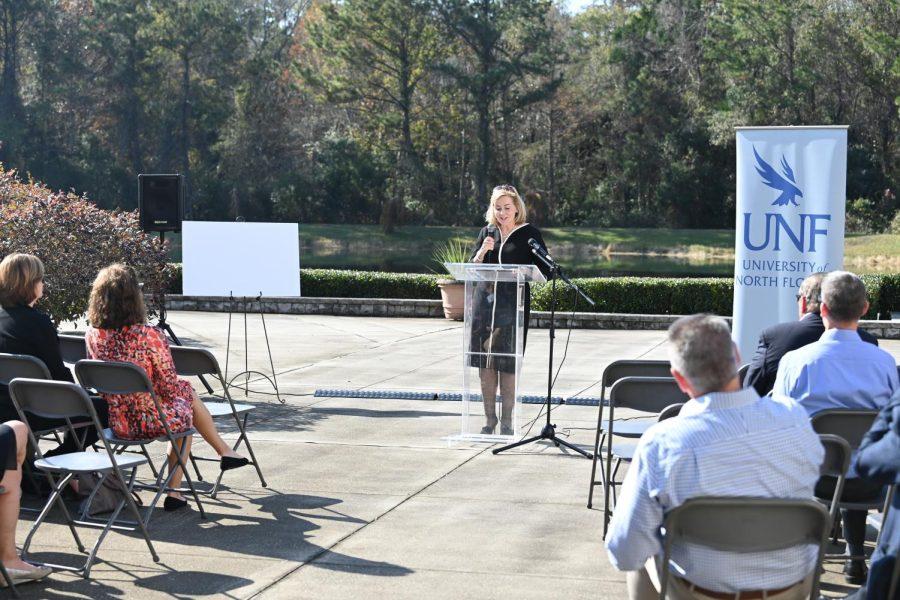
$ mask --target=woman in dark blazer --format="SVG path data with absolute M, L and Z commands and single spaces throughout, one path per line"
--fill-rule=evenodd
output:
M 44 288 L 44 265 L 38 257 L 27 254 L 12 254 L 5 257 L 0 264 L 0 353 L 19 354 L 34 356 L 44 362 L 54 380 L 73 381 L 72 374 L 62 361 L 56 327 L 45 313 L 34 307 L 43 296 Z M 7 386 L 0 383 L 0 422 L 19 418 L 9 396 Z M 28 424 L 34 430 L 45 430 L 66 425 L 64 420 L 50 419 L 28 414 Z M 79 446 L 73 437 L 68 433 L 62 445 L 44 454 L 53 455 L 77 451 Z M 108 411 L 106 401 L 94 397 L 93 401 L 103 425 L 107 427 Z M 87 446 L 97 441 L 97 434 L 89 427 L 84 442 Z
M 472 323 L 471 351 L 485 353 L 472 356 L 471 366 L 479 368 L 486 423 L 481 432 L 492 435 L 498 422 L 495 408 L 498 382 L 502 399 L 500 422 L 502 435 L 515 435 L 512 423 L 516 386 L 515 359 L 509 356 L 491 356 L 495 352 L 501 354 L 515 354 L 515 330 L 517 318 L 517 283 L 491 283 L 477 288 L 475 301 L 481 306 L 476 308 Z M 529 245 L 529 240 L 534 239 L 542 248 L 546 249 L 541 233 L 536 227 L 526 222 L 527 211 L 521 197 L 512 185 L 501 185 L 494 188 L 485 217 L 488 224 L 480 231 L 471 257 L 471 261 L 489 264 L 535 264 L 547 277 L 549 268 L 534 256 Z M 522 348 L 524 352 L 530 314 L 530 289 L 527 283 L 524 290 L 524 315 Z

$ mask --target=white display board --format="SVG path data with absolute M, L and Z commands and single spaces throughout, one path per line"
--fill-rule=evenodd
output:
M 814 272 L 839 270 L 843 263 L 847 149 L 847 128 L 843 126 L 817 127 L 738 127 L 736 133 L 736 257 L 733 308 L 734 321 L 733 334 L 744 362 L 749 362 L 755 350 L 760 332 L 771 325 L 799 319 L 796 294 L 802 280 Z
M 260 294 L 264 296 L 301 296 L 298 225 L 293 223 L 206 222 L 184 221 L 182 227 L 183 291 L 184 295 L 254 297 Z

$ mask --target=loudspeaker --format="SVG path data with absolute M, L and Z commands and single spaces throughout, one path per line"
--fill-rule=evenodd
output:
M 139 174 L 138 179 L 140 227 L 145 231 L 168 232 L 180 232 L 183 215 L 183 178 L 181 174 Z

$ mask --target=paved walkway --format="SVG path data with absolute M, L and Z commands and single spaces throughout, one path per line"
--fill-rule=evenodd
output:
M 462 345 L 460 325 L 442 320 L 309 316 L 270 316 L 266 320 L 284 405 L 267 396 L 253 396 L 259 408 L 252 423 L 252 439 L 270 486 L 263 489 L 249 468 L 227 474 L 228 489 L 206 504 L 208 518 L 202 521 L 194 510 L 154 514 L 150 532 L 162 561 L 154 565 L 140 537 L 113 533 L 107 538 L 89 582 L 64 573 L 22 588 L 25 597 L 46 598 L 155 597 L 480 599 L 485 598 L 625 598 L 624 577 L 609 565 L 600 541 L 602 512 L 585 508 L 590 462 L 539 443 L 496 457 L 483 444 L 449 446 L 443 438 L 459 429 L 459 402 L 319 398 L 312 395 L 317 388 L 430 391 L 459 391 L 459 355 Z M 665 358 L 665 332 L 575 330 L 554 392 L 563 395 L 597 395 L 601 368 L 616 358 Z M 224 367 L 227 318 L 220 313 L 171 313 L 170 322 L 185 343 L 211 348 Z M 553 412 L 553 419 L 573 443 L 591 446 L 597 408 L 564 405 Z M 523 392 L 542 395 L 546 388 L 547 331 L 535 330 L 530 333 Z M 71 561 L 73 548 L 66 528 L 53 523 L 40 530 L 34 545 L 38 559 Z M 268 371 L 259 317 L 250 317 L 249 368 Z M 233 337 L 228 370 L 243 369 L 243 343 Z M 558 336 L 556 357 L 562 358 L 567 339 L 564 330 Z M 17 539 L 22 542 L 32 517 L 24 514 Z M 900 341 L 883 345 L 896 356 L 900 355 Z M 536 416 L 539 406 L 525 406 L 526 416 Z M 243 323 L 233 322 L 233 334 L 243 334 Z M 828 592 L 842 592 L 844 586 L 828 585 Z

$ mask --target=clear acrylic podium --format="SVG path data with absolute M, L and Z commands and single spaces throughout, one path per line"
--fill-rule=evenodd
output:
M 465 288 L 462 366 L 463 382 L 461 431 L 459 435 L 450 436 L 449 441 L 508 442 L 519 435 L 521 401 L 519 391 L 519 380 L 522 366 L 524 346 L 525 284 L 529 282 L 543 282 L 547 280 L 536 266 L 469 263 L 444 263 L 447 270 L 456 280 L 465 282 Z M 494 402 L 494 413 L 498 421 L 493 431 L 486 431 L 488 411 L 484 404 L 483 385 L 490 395 L 491 383 L 497 385 L 498 378 L 501 383 Z M 512 401 L 502 402 L 502 389 L 511 390 Z

